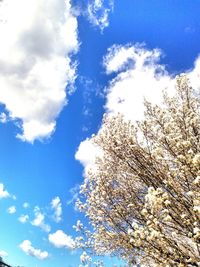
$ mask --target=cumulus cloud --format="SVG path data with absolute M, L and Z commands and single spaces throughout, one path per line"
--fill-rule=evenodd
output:
M 6 251 L 2 250 L 0 252 L 0 257 L 7 257 L 8 255 L 8 253 Z
M 29 216 L 27 215 L 21 215 L 18 219 L 20 222 L 24 224 L 25 223 L 29 220 Z
M 106 96 L 105 113 L 113 115 L 119 113 L 123 114 L 125 118 L 134 122 L 143 118 L 144 114 L 144 98 L 155 104 L 161 104 L 162 91 L 166 90 L 170 95 L 174 95 L 175 75 L 169 74 L 164 65 L 160 64 L 160 60 L 162 56 L 161 50 L 157 49 L 150 50 L 139 44 L 129 44 L 124 46 L 118 45 L 114 45 L 108 49 L 107 53 L 103 59 L 103 65 L 107 74 L 111 74 L 116 75 L 109 83 L 105 91 Z M 98 148 L 93 147 L 92 153 L 88 153 L 93 145 L 89 139 L 86 140 L 81 142 L 75 156 L 77 160 L 81 162 L 85 168 L 85 170 L 94 163 L 95 158 L 98 152 Z M 190 80 L 191 85 L 195 90 L 200 92 L 200 57 L 198 57 L 194 64 L 193 68 L 189 70 L 185 70 Z
M 51 234 L 49 234 L 49 242 L 54 245 L 54 246 L 58 248 L 62 248 L 73 249 L 74 247 L 74 242 L 71 236 L 66 235 L 62 230 L 57 230 L 55 233 Z
M 23 252 L 24 251 L 27 255 L 33 256 L 31 257 L 35 257 L 41 260 L 44 260 L 48 258 L 49 257 L 49 253 L 47 251 L 43 251 L 39 249 L 37 249 L 33 247 L 31 242 L 28 240 L 24 240 L 19 246 Z
M 45 215 L 41 212 L 39 207 L 35 207 L 34 212 L 35 217 L 33 221 L 30 223 L 33 225 L 40 228 L 44 231 L 46 232 L 50 232 L 51 228 L 50 225 L 46 224 L 45 221 Z
M 0 103 L 4 106 L 9 118 L 15 121 L 20 130 L 17 137 L 24 141 L 32 142 L 37 139 L 48 137 L 54 132 L 56 125 L 56 119 L 62 109 L 66 103 L 66 87 L 74 82 L 76 75 L 76 67 L 70 56 L 78 50 L 77 29 L 77 19 L 73 14 L 70 0 L 20 0 L 16 1 L 8 0 L 1 3 L 0 8 L 1 17 L 0 28 L 1 41 L 0 46 Z M 5 117 L 2 113 L 0 121 L 5 121 Z
M 140 44 L 132 45 L 129 44 L 124 46 L 114 45 L 108 49 L 107 53 L 103 59 L 103 65 L 108 75 L 114 73 L 115 77 L 110 82 L 105 90 L 106 96 L 106 100 L 105 109 L 106 113 L 114 115 L 114 114 L 121 113 L 128 119 L 134 121 L 143 118 L 144 107 L 143 104 L 145 98 L 154 103 L 160 103 L 162 92 L 166 88 L 172 93 L 175 81 L 175 80 L 166 70 L 164 65 L 158 64 L 161 56 L 161 51 L 157 49 L 149 50 Z M 78 150 L 76 153 L 75 158 L 81 162 L 86 172 L 94 163 L 95 157 L 99 155 L 99 148 L 93 145 L 90 139 L 88 139 L 80 143 Z
M 14 206 L 10 206 L 7 211 L 9 214 L 12 214 L 16 213 L 16 207 Z
M 102 156 L 102 152 L 99 147 L 92 143 L 90 139 L 86 139 L 80 143 L 79 147 L 75 155 L 75 159 L 79 161 L 85 168 L 85 172 L 91 168 L 92 167 L 94 167 L 95 159 L 98 156 Z
M 61 221 L 62 217 L 62 205 L 59 197 L 58 196 L 56 197 L 53 199 L 52 199 L 51 203 L 51 207 L 54 211 L 54 213 L 53 217 L 55 221 L 56 223 L 57 221 L 57 223 Z
M 189 79 L 191 86 L 198 92 L 200 92 L 200 56 L 198 56 L 194 63 L 194 67 L 192 69 L 187 71 L 187 75 Z
M 111 1 L 97 0 L 90 0 L 88 4 L 87 13 L 89 21 L 95 26 L 99 27 L 102 32 L 106 26 L 107 27 L 109 24 L 109 14 L 113 9 L 114 1 L 110 0 Z
M 106 91 L 107 95 L 107 99 L 105 107 L 107 113 L 115 114 L 121 112 L 128 119 L 134 121 L 143 118 L 144 107 L 143 103 L 145 98 L 155 104 L 160 103 L 163 90 L 167 90 L 171 95 L 174 91 L 175 79 L 167 71 L 164 65 L 158 64 L 161 56 L 161 51 L 157 49 L 149 50 L 142 46 L 137 44 L 137 45 L 118 46 L 114 45 L 108 51 L 108 53 L 104 59 L 104 65 L 107 73 L 114 73 L 119 72 L 115 78 L 110 83 Z
M 10 194 L 8 193 L 9 192 L 4 189 L 4 186 L 1 182 L 0 184 L 0 200 L 2 198 L 6 198 L 10 196 Z

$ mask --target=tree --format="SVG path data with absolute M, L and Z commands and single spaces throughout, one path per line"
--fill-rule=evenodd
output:
M 3 261 L 2 257 L 0 257 L 0 267 L 11 267 L 11 266 L 7 264 Z
M 76 231 L 84 231 L 86 236 L 77 237 L 77 244 L 82 247 L 87 247 L 97 254 L 108 254 L 115 255 L 127 261 L 129 265 L 134 264 L 141 264 L 145 266 L 179 267 L 200 266 L 200 111 L 200 101 L 196 94 L 190 86 L 186 76 L 177 77 L 176 94 L 173 98 L 164 93 L 162 106 L 153 105 L 146 100 L 144 120 L 134 124 L 128 121 L 121 115 L 105 117 L 102 128 L 92 140 L 102 151 L 102 156 L 97 158 L 94 167 L 88 171 L 81 187 L 81 199 L 77 203 L 78 208 L 88 217 L 93 231 L 88 231 L 79 220 Z

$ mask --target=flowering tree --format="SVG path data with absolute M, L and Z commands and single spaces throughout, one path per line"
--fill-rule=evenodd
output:
M 151 103 L 145 102 L 145 116 L 144 120 L 134 125 L 124 119 L 122 115 L 105 117 L 103 125 L 98 134 L 92 138 L 93 142 L 101 148 L 102 156 L 97 158 L 94 167 L 88 171 L 81 189 L 82 198 L 77 203 L 78 208 L 86 214 L 93 229 L 92 231 L 87 230 L 79 220 L 75 229 L 85 233 L 77 239 L 77 245 L 82 247 L 89 248 L 98 255 L 108 254 L 115 255 L 127 261 L 129 265 L 138 264 L 145 266 L 181 267 L 200 266 L 200 115 L 199 111 L 200 101 L 188 83 L 186 76 L 177 77 L 176 94 L 173 98 L 164 93 L 162 107 L 152 105 Z
M 78 266 L 81 267 L 92 267 L 90 266 L 97 267 L 104 267 L 104 265 L 102 261 L 101 260 L 93 261 L 92 260 L 92 259 L 85 251 L 81 254 L 80 259 L 81 265 Z

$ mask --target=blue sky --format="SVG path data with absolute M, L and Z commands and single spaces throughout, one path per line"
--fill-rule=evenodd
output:
M 143 117 L 143 97 L 160 104 L 161 90 L 166 89 L 172 94 L 176 75 L 186 71 L 193 87 L 199 91 L 200 59 L 200 40 L 199 1 L 173 0 L 160 1 L 156 0 L 123 0 L 108 1 L 94 0 L 65 0 L 19 0 L 14 2 L 10 0 L 4 0 L 0 4 L 0 32 L 1 36 L 0 53 L 0 212 L 0 254 L 9 264 L 33 267 L 43 267 L 79 266 L 81 251 L 75 251 L 71 249 L 75 233 L 72 227 L 80 217 L 85 221 L 82 215 L 74 209 L 74 200 L 77 196 L 78 186 L 82 183 L 84 170 L 90 167 L 98 152 L 87 139 L 100 129 L 104 112 L 114 114 L 120 112 L 132 122 Z M 119 260 L 105 258 L 105 266 L 120 266 Z

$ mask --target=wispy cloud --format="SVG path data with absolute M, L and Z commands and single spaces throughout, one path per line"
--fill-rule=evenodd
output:
M 26 209 L 30 207 L 30 204 L 28 202 L 24 202 L 23 204 L 23 208 L 25 208 Z
M 71 198 L 67 201 L 67 205 L 71 205 L 70 204 L 75 202 L 78 198 L 79 193 L 80 189 L 80 185 L 77 184 L 69 190 L 70 195 L 71 193 Z
M 16 207 L 14 206 L 10 206 L 7 210 L 7 211 L 9 214 L 13 214 L 16 213 Z
M 4 184 L 0 183 L 0 200 L 2 198 L 6 198 L 10 196 L 10 194 L 8 193 L 9 192 L 4 189 Z
M 53 199 L 52 199 L 51 203 L 51 207 L 54 211 L 54 213 L 53 217 L 54 221 L 58 223 L 59 222 L 62 220 L 62 205 L 59 197 L 58 196 L 56 197 Z
M 114 1 L 110 0 L 111 1 L 97 0 L 90 0 L 88 4 L 87 13 L 89 21 L 95 26 L 100 28 L 101 31 L 103 31 L 105 27 L 108 27 L 109 23 L 109 14 L 112 10 L 113 9 Z
M 5 112 L 2 112 L 0 115 L 0 122 L 2 123 L 6 123 L 8 120 L 7 116 Z
M 66 235 L 62 230 L 59 230 L 52 234 L 49 234 L 49 242 L 55 246 L 55 247 L 60 248 L 64 248 L 73 249 L 74 247 L 74 242 L 71 236 Z
M 28 240 L 24 240 L 19 246 L 23 252 L 24 251 L 27 255 L 33 256 L 31 257 L 35 257 L 41 260 L 44 260 L 48 258 L 49 257 L 49 253 L 47 251 L 43 251 L 39 249 L 37 249 L 33 247 L 31 242 Z
M 0 9 L 1 16 L 0 29 L 1 40 L 0 45 L 0 101 L 5 107 L 6 112 L 11 119 L 15 121 L 21 132 L 17 134 L 17 137 L 24 141 L 32 142 L 36 139 L 42 139 L 49 136 L 54 132 L 56 125 L 56 119 L 62 109 L 66 103 L 66 86 L 69 87 L 74 81 L 76 77 L 76 64 L 72 60 L 71 55 L 78 50 L 77 25 L 77 19 L 73 13 L 70 0 L 62 1 L 48 0 L 20 0 L 16 1 L 9 0 L 1 2 Z M 6 117 L 2 112 L 1 121 L 5 123 Z
M 27 215 L 21 215 L 18 219 L 20 222 L 24 224 L 25 223 L 29 220 L 29 216 Z
M 36 206 L 34 210 L 34 213 L 35 217 L 33 221 L 30 223 L 33 225 L 40 228 L 44 231 L 46 232 L 50 232 L 51 228 L 50 225 L 46 224 L 45 221 L 45 215 L 41 212 L 39 207 Z
M 18 200 L 17 199 L 16 195 L 13 195 L 11 196 L 14 201 Z
M 186 28 L 185 26 L 184 32 L 187 34 L 194 34 L 196 30 L 195 29 L 193 26 L 187 26 Z

